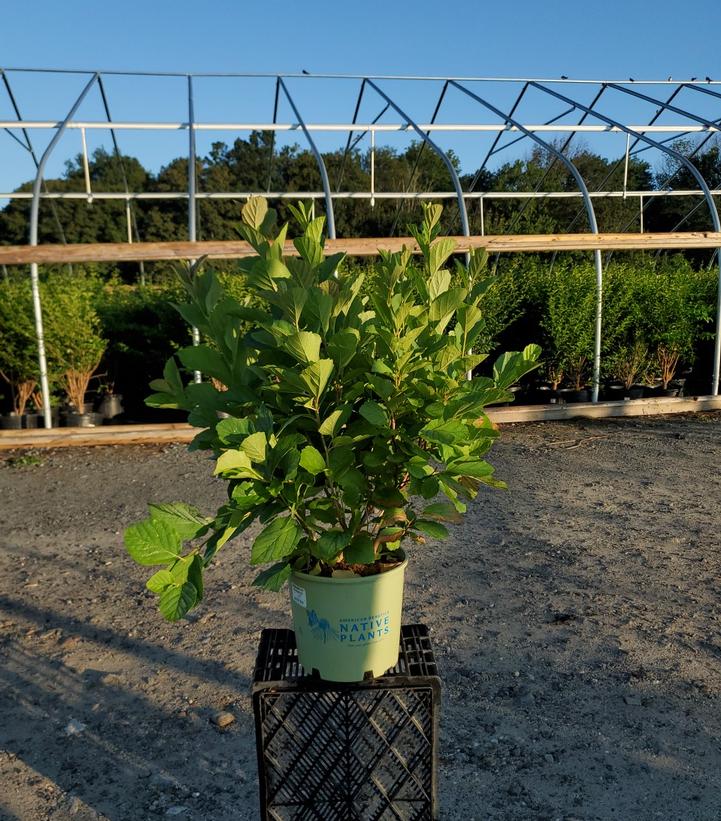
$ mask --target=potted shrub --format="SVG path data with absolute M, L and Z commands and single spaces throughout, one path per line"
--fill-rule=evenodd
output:
M 0 281 L 0 376 L 8 385 L 10 394 L 11 410 L 7 415 L 0 417 L 0 428 L 22 428 L 26 408 L 36 388 L 38 379 L 38 354 L 34 327 L 30 285 L 27 280 L 8 277 Z
M 546 313 L 542 321 L 548 340 L 553 368 L 549 370 L 549 377 L 557 383 L 552 389 L 556 391 L 564 374 L 569 381 L 571 386 L 564 392 L 572 399 L 584 398 L 580 395 L 584 388 L 589 369 L 589 362 L 593 361 L 594 323 L 596 304 L 596 293 L 592 270 L 581 265 L 558 270 L 548 282 Z
M 643 385 L 638 382 L 647 375 L 650 365 L 650 361 L 647 345 L 640 340 L 635 340 L 632 344 L 621 346 L 610 359 L 608 365 L 609 373 L 620 383 L 624 398 L 640 398 L 643 393 Z
M 190 423 L 202 429 L 189 447 L 213 452 L 216 474 L 228 482 L 228 500 L 211 519 L 182 503 L 151 505 L 149 517 L 125 530 L 125 543 L 131 557 L 144 566 L 162 565 L 146 584 L 159 598 L 160 612 L 171 621 L 182 617 L 203 598 L 203 573 L 222 546 L 257 522 L 260 527 L 251 547 L 250 563 L 264 566 L 254 584 L 277 592 L 288 582 L 301 664 L 332 681 L 358 681 L 368 674 L 380 675 L 397 662 L 406 542 L 447 537 L 446 523 L 458 521 L 481 486 L 503 487 L 484 458 L 498 434 L 483 410 L 488 403 L 511 400 L 510 386 L 537 365 L 538 345 L 498 357 L 491 376 L 468 380 L 466 374 L 485 358 L 469 354 L 483 326 L 478 303 L 486 282 L 481 257 L 471 256 L 463 287 L 451 287 L 451 272 L 445 267 L 455 247 L 452 241 L 438 237 L 441 207 L 426 206 L 424 222 L 415 234 L 422 251 L 422 265 L 407 251 L 381 255 L 368 295 L 363 296 L 363 277 L 343 273 L 343 254 L 324 257 L 321 218 L 315 220 L 303 206 L 293 210 L 303 232 L 294 242 L 300 257 L 282 257 L 287 225 L 275 233 L 274 214 L 259 197 L 244 206 L 242 233 L 258 254 L 242 263 L 251 302 L 244 305 L 224 293 L 215 274 L 196 265 L 181 274 L 190 300 L 178 308 L 186 320 L 199 328 L 208 344 L 182 349 L 177 356 L 188 371 L 198 369 L 219 383 L 186 384 L 174 359 L 169 360 L 148 404 L 187 409 Z
M 712 306 L 706 298 L 704 283 L 698 272 L 694 272 L 685 261 L 675 258 L 654 270 L 645 271 L 638 283 L 639 294 L 638 298 L 643 307 L 644 336 L 649 339 L 660 381 L 659 393 L 666 396 L 679 394 L 679 387 L 672 384 L 681 363 L 692 366 L 697 345 L 705 325 L 711 318 Z
M 594 358 L 597 303 L 597 287 L 594 267 L 586 263 L 571 262 L 566 266 L 560 266 L 548 280 L 546 291 L 546 311 L 541 323 L 548 337 L 548 346 L 559 371 L 565 375 L 570 385 L 566 392 L 573 401 L 587 401 L 590 397 L 586 384 L 591 375 Z M 601 361 L 607 369 L 606 362 L 627 338 L 637 318 L 633 292 L 629 285 L 629 273 L 624 265 L 607 269 L 604 279 L 601 344 Z
M 100 322 L 95 306 L 101 285 L 94 277 L 80 274 L 68 275 L 63 273 L 51 277 L 45 284 L 44 308 L 46 316 L 46 344 L 49 363 L 57 373 L 68 403 L 66 425 L 83 427 L 94 426 L 99 420 L 92 411 L 92 404 L 85 402 L 90 382 L 99 366 L 106 347 L 106 341 L 102 335 Z
M 98 393 L 100 398 L 97 411 L 101 418 L 105 420 L 112 420 L 116 417 L 124 414 L 124 408 L 122 402 L 122 395 L 115 393 L 113 382 L 105 382 L 100 385 Z

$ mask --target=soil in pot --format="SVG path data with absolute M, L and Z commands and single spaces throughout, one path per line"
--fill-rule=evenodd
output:
M 361 576 L 326 577 L 292 572 L 289 583 L 293 623 L 300 662 L 308 674 L 315 672 L 323 679 L 336 682 L 355 682 L 382 675 L 398 662 L 404 575 L 407 559 L 390 569 L 373 575 Z

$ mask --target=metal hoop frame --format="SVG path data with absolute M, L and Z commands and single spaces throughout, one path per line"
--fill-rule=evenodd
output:
M 196 170 L 196 136 L 198 132 L 268 130 L 273 132 L 268 165 L 268 196 L 279 198 L 307 198 L 324 200 L 329 237 L 336 238 L 333 200 L 350 199 L 456 199 L 464 236 L 470 235 L 466 201 L 515 197 L 526 202 L 538 198 L 580 197 L 592 233 L 599 233 L 593 202 L 596 197 L 639 197 L 641 222 L 644 209 L 655 196 L 694 196 L 703 198 L 681 221 L 685 221 L 705 200 L 714 231 L 721 231 L 721 219 L 714 199 L 721 191 L 712 190 L 691 158 L 721 130 L 721 116 L 708 116 L 694 109 L 700 100 L 721 101 L 721 82 L 639 80 L 414 76 L 389 75 L 205 73 L 59 70 L 24 68 L 0 68 L 0 79 L 17 119 L 0 121 L 0 128 L 31 155 L 36 171 L 32 192 L 0 192 L 0 198 L 31 198 L 29 244 L 37 246 L 40 200 L 68 199 L 125 200 L 129 243 L 139 236 L 131 203 L 141 199 L 188 199 L 188 233 L 191 240 L 196 238 L 197 203 L 201 199 L 242 199 L 256 192 L 198 192 Z M 446 165 L 453 190 L 446 192 L 401 191 L 389 192 L 353 192 L 340 190 L 348 153 L 369 133 L 373 152 L 378 134 L 410 131 Z M 626 133 L 626 159 L 653 148 L 685 168 L 699 185 L 697 190 L 626 191 L 591 191 L 566 151 L 576 135 L 586 133 Z M 125 192 L 91 192 L 88 179 L 86 192 L 49 193 L 43 184 L 46 166 L 63 134 L 76 130 L 107 129 L 121 167 Z M 130 192 L 118 140 L 118 132 L 129 130 L 188 130 L 188 191 L 156 193 Z M 193 78 L 275 79 L 272 123 L 200 123 L 195 118 Z M 187 122 L 112 121 L 104 77 L 185 77 L 187 81 Z M 9 76 L 19 74 L 84 76 L 88 79 L 63 121 L 35 121 L 23 119 Z M 536 143 L 554 159 L 534 191 L 514 192 L 475 191 L 477 185 L 491 157 L 524 139 Z M 300 131 L 317 163 L 323 191 L 270 192 L 275 133 Z M 359 84 L 351 123 L 317 123 L 303 117 L 287 81 L 320 82 L 333 79 Z M 466 191 L 449 156 L 429 135 L 445 132 L 494 133 L 494 140 Z M 443 83 L 430 123 L 417 120 L 380 85 L 390 81 Z M 37 264 L 30 265 L 30 272 L 45 427 L 51 427 L 49 392 Z M 607 107 L 609 91 L 657 107 L 648 124 L 630 124 L 599 110 L 598 104 L 602 96 Z M 438 123 L 437 118 L 451 88 L 489 111 L 492 119 L 459 123 Z M 335 191 L 332 191 L 324 159 L 312 134 L 319 132 L 348 133 Z M 597 298 L 592 401 L 598 401 L 603 301 L 603 266 L 599 249 L 594 252 Z M 550 111 L 542 124 L 522 120 L 518 110 L 527 104 L 531 91 L 540 92 L 542 99 L 552 98 L 568 106 L 560 113 Z M 721 253 L 716 250 L 719 267 L 712 394 L 718 394 L 721 371 Z M 98 122 L 80 122 L 75 115 L 96 84 L 107 120 Z M 540 191 L 553 163 L 561 163 L 575 183 L 577 191 Z M 370 123 L 358 121 L 365 90 L 371 88 L 385 105 Z M 667 143 L 689 135 L 701 135 L 702 139 L 690 155 L 683 155 Z M 33 130 L 55 131 L 39 160 L 29 134 Z M 492 102 L 494 92 L 511 85 L 520 87 L 510 107 Z M 277 122 L 280 92 L 291 108 L 295 121 L 287 123 Z M 658 125 L 659 117 L 667 112 L 681 119 L 672 125 Z M 387 112 L 396 113 L 402 123 L 380 122 Z M 685 90 L 693 93 L 681 107 L 675 99 Z M 590 87 L 596 92 L 588 104 L 579 99 Z M 578 122 L 564 122 L 574 111 L 582 113 Z M 63 228 L 54 209 L 59 237 L 65 242 Z M 565 135 L 560 147 L 546 135 Z M 513 138 L 502 144 L 504 133 L 510 132 Z M 658 98 L 652 90 L 659 89 L 666 98 Z

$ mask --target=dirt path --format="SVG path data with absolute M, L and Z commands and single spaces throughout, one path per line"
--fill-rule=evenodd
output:
M 444 679 L 440 796 L 443 819 L 643 819 L 721 820 L 721 476 L 721 416 L 507 427 L 492 460 L 512 492 L 484 492 L 450 542 L 412 550 L 404 619 L 428 623 Z M 0 819 L 132 820 L 162 818 L 232 821 L 258 818 L 254 734 L 248 690 L 259 630 L 289 624 L 286 598 L 253 590 L 246 560 L 251 536 L 230 547 L 208 579 L 208 599 L 188 623 L 172 626 L 157 617 L 140 571 L 122 553 L 121 530 L 142 514 L 145 501 L 183 499 L 210 510 L 224 495 L 205 457 L 177 447 L 69 449 L 41 454 L 41 465 L 21 458 L 0 465 Z M 236 722 L 221 731 L 210 721 L 221 709 L 233 713 Z

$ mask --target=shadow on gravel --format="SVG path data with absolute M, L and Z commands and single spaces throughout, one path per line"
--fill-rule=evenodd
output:
M 128 687 L 121 670 L 72 669 L 62 657 L 62 649 L 49 653 L 41 638 L 49 631 L 61 629 L 65 646 L 79 640 L 127 652 L 162 674 L 169 667 L 181 673 L 186 683 L 195 678 L 246 699 L 250 683 L 246 676 L 239 675 L 217 660 L 205 660 L 66 617 L 54 611 L 0 595 L 0 621 L 10 616 L 25 621 L 21 635 L 0 637 L 0 755 L 7 759 L 1 763 L 10 772 L 15 766 L 28 772 L 28 785 L 43 791 L 45 804 L 56 808 L 48 818 L 102 818 L 119 821 L 177 813 L 186 818 L 226 818 L 227 806 L 207 789 L 215 774 L 213 758 L 202 756 L 214 744 L 218 745 L 219 733 L 209 722 L 214 711 L 208 706 L 179 698 L 179 709 L 160 708 L 151 698 Z M 234 734 L 225 734 L 225 754 L 231 761 L 249 758 L 243 739 Z M 0 817 L 12 821 L 16 817 L 3 807 L 0 795 Z M 37 625 L 40 631 L 27 630 L 28 622 Z M 160 677 L 157 687 L 162 688 L 168 677 Z
M 146 641 L 121 635 L 112 630 L 66 617 L 53 611 L 15 600 L 0 594 L 0 611 L 33 621 L 44 629 L 60 628 L 68 635 L 82 638 L 133 653 L 152 665 L 171 667 L 186 675 L 193 675 L 225 684 L 231 683 L 247 692 L 250 686 L 250 679 L 230 670 L 220 661 L 201 660 Z

